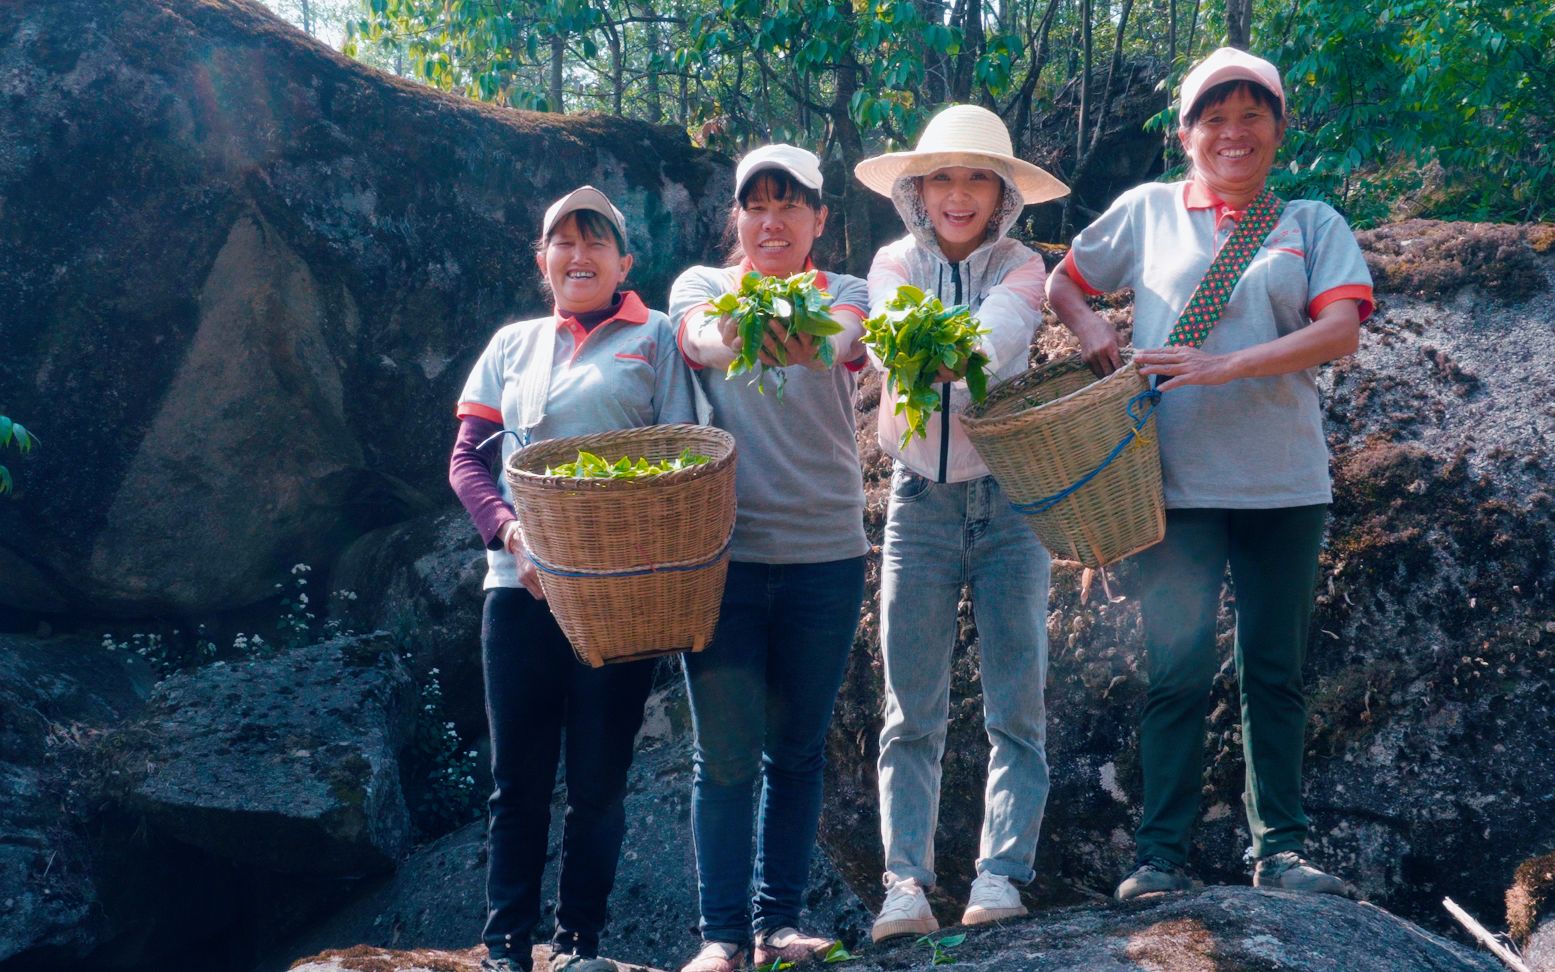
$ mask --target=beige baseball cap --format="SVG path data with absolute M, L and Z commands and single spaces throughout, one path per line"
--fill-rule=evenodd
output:
M 779 143 L 760 147 L 746 154 L 739 163 L 736 171 L 735 194 L 737 199 L 752 176 L 764 170 L 779 169 L 789 174 L 802 185 L 818 192 L 822 190 L 823 180 L 819 159 L 813 153 L 793 145 Z
M 542 238 L 548 237 L 563 218 L 577 211 L 591 211 L 603 216 L 613 227 L 619 235 L 624 248 L 627 240 L 623 214 L 610 201 L 603 192 L 591 186 L 586 185 L 576 189 L 554 202 L 546 211 L 542 226 Z
M 1285 95 L 1278 69 L 1270 62 L 1238 49 L 1223 47 L 1214 51 L 1191 69 L 1182 84 L 1179 117 L 1186 117 L 1204 92 L 1221 83 L 1234 80 L 1245 80 L 1265 88 L 1276 96 L 1283 112 L 1286 106 Z

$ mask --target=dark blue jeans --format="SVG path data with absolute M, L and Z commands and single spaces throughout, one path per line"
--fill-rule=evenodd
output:
M 623 801 L 626 777 L 653 677 L 653 661 L 614 664 L 595 670 L 578 661 L 546 604 L 517 587 L 488 590 L 483 613 L 482 648 L 494 789 L 488 803 L 487 921 L 482 938 L 493 957 L 510 957 L 526 969 L 530 967 L 530 937 L 539 920 L 552 795 L 564 736 L 566 797 L 555 940 L 565 950 L 593 956 L 607 920 L 606 903 L 613 885 L 624 828 Z
M 825 741 L 857 625 L 864 592 L 864 557 L 824 563 L 777 565 L 731 562 L 714 641 L 702 652 L 683 656 L 696 741 L 692 809 L 701 916 L 700 928 L 703 940 L 746 943 L 751 935 L 797 924 L 821 807 Z

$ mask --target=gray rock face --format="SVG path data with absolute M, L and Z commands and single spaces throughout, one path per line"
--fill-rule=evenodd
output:
M 151 687 L 146 668 L 105 652 L 92 642 L 68 640 L 43 641 L 0 634 L 0 836 L 0 962 L 31 951 L 78 954 L 88 951 L 102 932 L 101 901 L 96 881 L 98 868 L 88 838 L 61 815 L 62 806 L 73 803 L 72 788 L 78 784 L 85 750 L 101 730 L 139 712 Z
M 676 970 L 697 947 L 697 906 L 695 862 L 690 830 L 690 739 L 689 718 L 677 666 L 669 685 L 652 696 L 631 774 L 625 808 L 628 825 L 611 906 L 612 922 L 601 944 L 602 953 L 622 961 Z M 324 924 L 282 947 L 259 972 L 278 972 L 300 956 L 364 945 L 380 948 L 463 949 L 478 941 L 485 918 L 484 821 L 469 825 L 414 852 L 391 878 L 364 893 Z M 808 926 L 852 941 L 867 940 L 870 916 L 820 852 L 814 856 L 806 902 Z M 559 790 L 552 807 L 552 825 L 541 932 L 548 935 L 555 898 L 563 803 Z
M 1362 236 L 1380 282 L 1380 312 L 1365 327 L 1359 354 L 1323 372 L 1335 490 L 1309 655 L 1310 725 L 1305 778 L 1313 857 L 1356 881 L 1372 901 L 1432 927 L 1447 926 L 1438 902 L 1449 894 L 1475 914 L 1494 915 L 1519 861 L 1555 846 L 1555 731 L 1549 658 L 1555 651 L 1555 507 L 1548 491 L 1555 417 L 1546 392 L 1555 380 L 1555 329 L 1550 312 L 1555 260 L 1541 229 L 1460 224 L 1409 224 Z M 1130 864 L 1141 795 L 1137 726 L 1145 688 L 1134 573 L 1127 561 L 1110 575 L 1111 604 L 1096 583 L 1083 603 L 1076 571 L 1054 571 L 1050 623 L 1049 750 L 1053 782 L 1031 899 L 1042 904 L 1070 900 L 1076 889 L 1108 892 Z M 870 605 L 835 723 L 823 840 L 852 886 L 874 904 L 880 864 L 874 764 L 881 703 L 878 633 Z M 948 915 L 972 877 L 987 751 L 982 731 L 973 606 L 965 604 L 956 661 L 937 853 Z M 1204 797 L 1191 862 L 1211 882 L 1247 883 L 1239 723 L 1227 612 L 1220 633 L 1227 661 L 1214 688 L 1206 734 Z M 861 441 L 870 498 L 868 525 L 876 532 L 883 517 L 888 473 L 873 442 Z M 1065 351 L 1066 334 L 1052 326 L 1039 336 L 1039 354 Z M 873 438 L 872 400 L 864 399 L 860 440 Z
M 0 208 L 0 339 L 7 412 L 59 445 L 29 455 L 16 502 L 0 506 L 0 604 L 29 610 L 138 616 L 224 611 L 264 599 L 293 562 L 323 565 L 360 533 L 445 504 L 453 403 L 474 358 L 500 324 L 547 309 L 530 251 L 546 204 L 584 181 L 603 188 L 627 214 L 637 260 L 633 280 L 652 306 L 662 306 L 673 274 L 708 253 L 722 226 L 730 179 L 727 159 L 689 148 L 683 133 L 638 123 L 498 110 L 386 77 L 311 42 L 249 0 L 67 0 L 0 7 Z
M 145 716 L 105 743 L 105 751 L 130 774 L 123 799 L 127 810 L 144 815 L 158 832 L 223 860 L 281 874 L 349 876 L 391 870 L 408 847 L 409 821 L 400 788 L 397 755 L 410 733 L 415 698 L 414 687 L 385 636 L 339 638 L 265 659 L 229 664 L 217 663 L 192 674 L 176 674 L 158 685 Z

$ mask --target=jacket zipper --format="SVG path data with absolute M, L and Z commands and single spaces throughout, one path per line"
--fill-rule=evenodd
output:
M 950 419 L 949 410 L 951 391 L 951 382 L 942 383 L 941 394 L 941 434 L 938 476 L 938 482 L 943 484 L 947 481 L 948 471 L 948 456 L 950 437 Z M 951 268 L 954 291 L 953 305 L 962 304 L 962 282 L 959 263 L 952 263 Z

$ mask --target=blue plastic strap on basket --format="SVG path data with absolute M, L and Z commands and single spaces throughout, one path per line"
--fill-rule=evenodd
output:
M 680 565 L 664 566 L 651 565 L 647 567 L 610 571 L 572 571 L 545 562 L 526 550 L 525 556 L 538 570 L 554 576 L 570 578 L 620 578 L 642 576 L 658 573 L 689 572 L 708 568 L 716 565 L 727 553 L 732 543 L 733 530 L 720 547 L 711 557 L 697 563 Z
M 1161 397 L 1161 392 L 1151 389 L 1131 397 L 1126 406 L 1126 411 L 1134 424 L 1105 458 L 1094 468 L 1068 487 L 1048 496 L 1027 502 L 1010 502 L 1011 509 L 1026 515 L 1035 515 L 1047 512 L 1091 481 L 1118 457 L 1137 437 L 1152 415 Z M 1143 401 L 1149 402 L 1141 415 L 1135 409 Z

